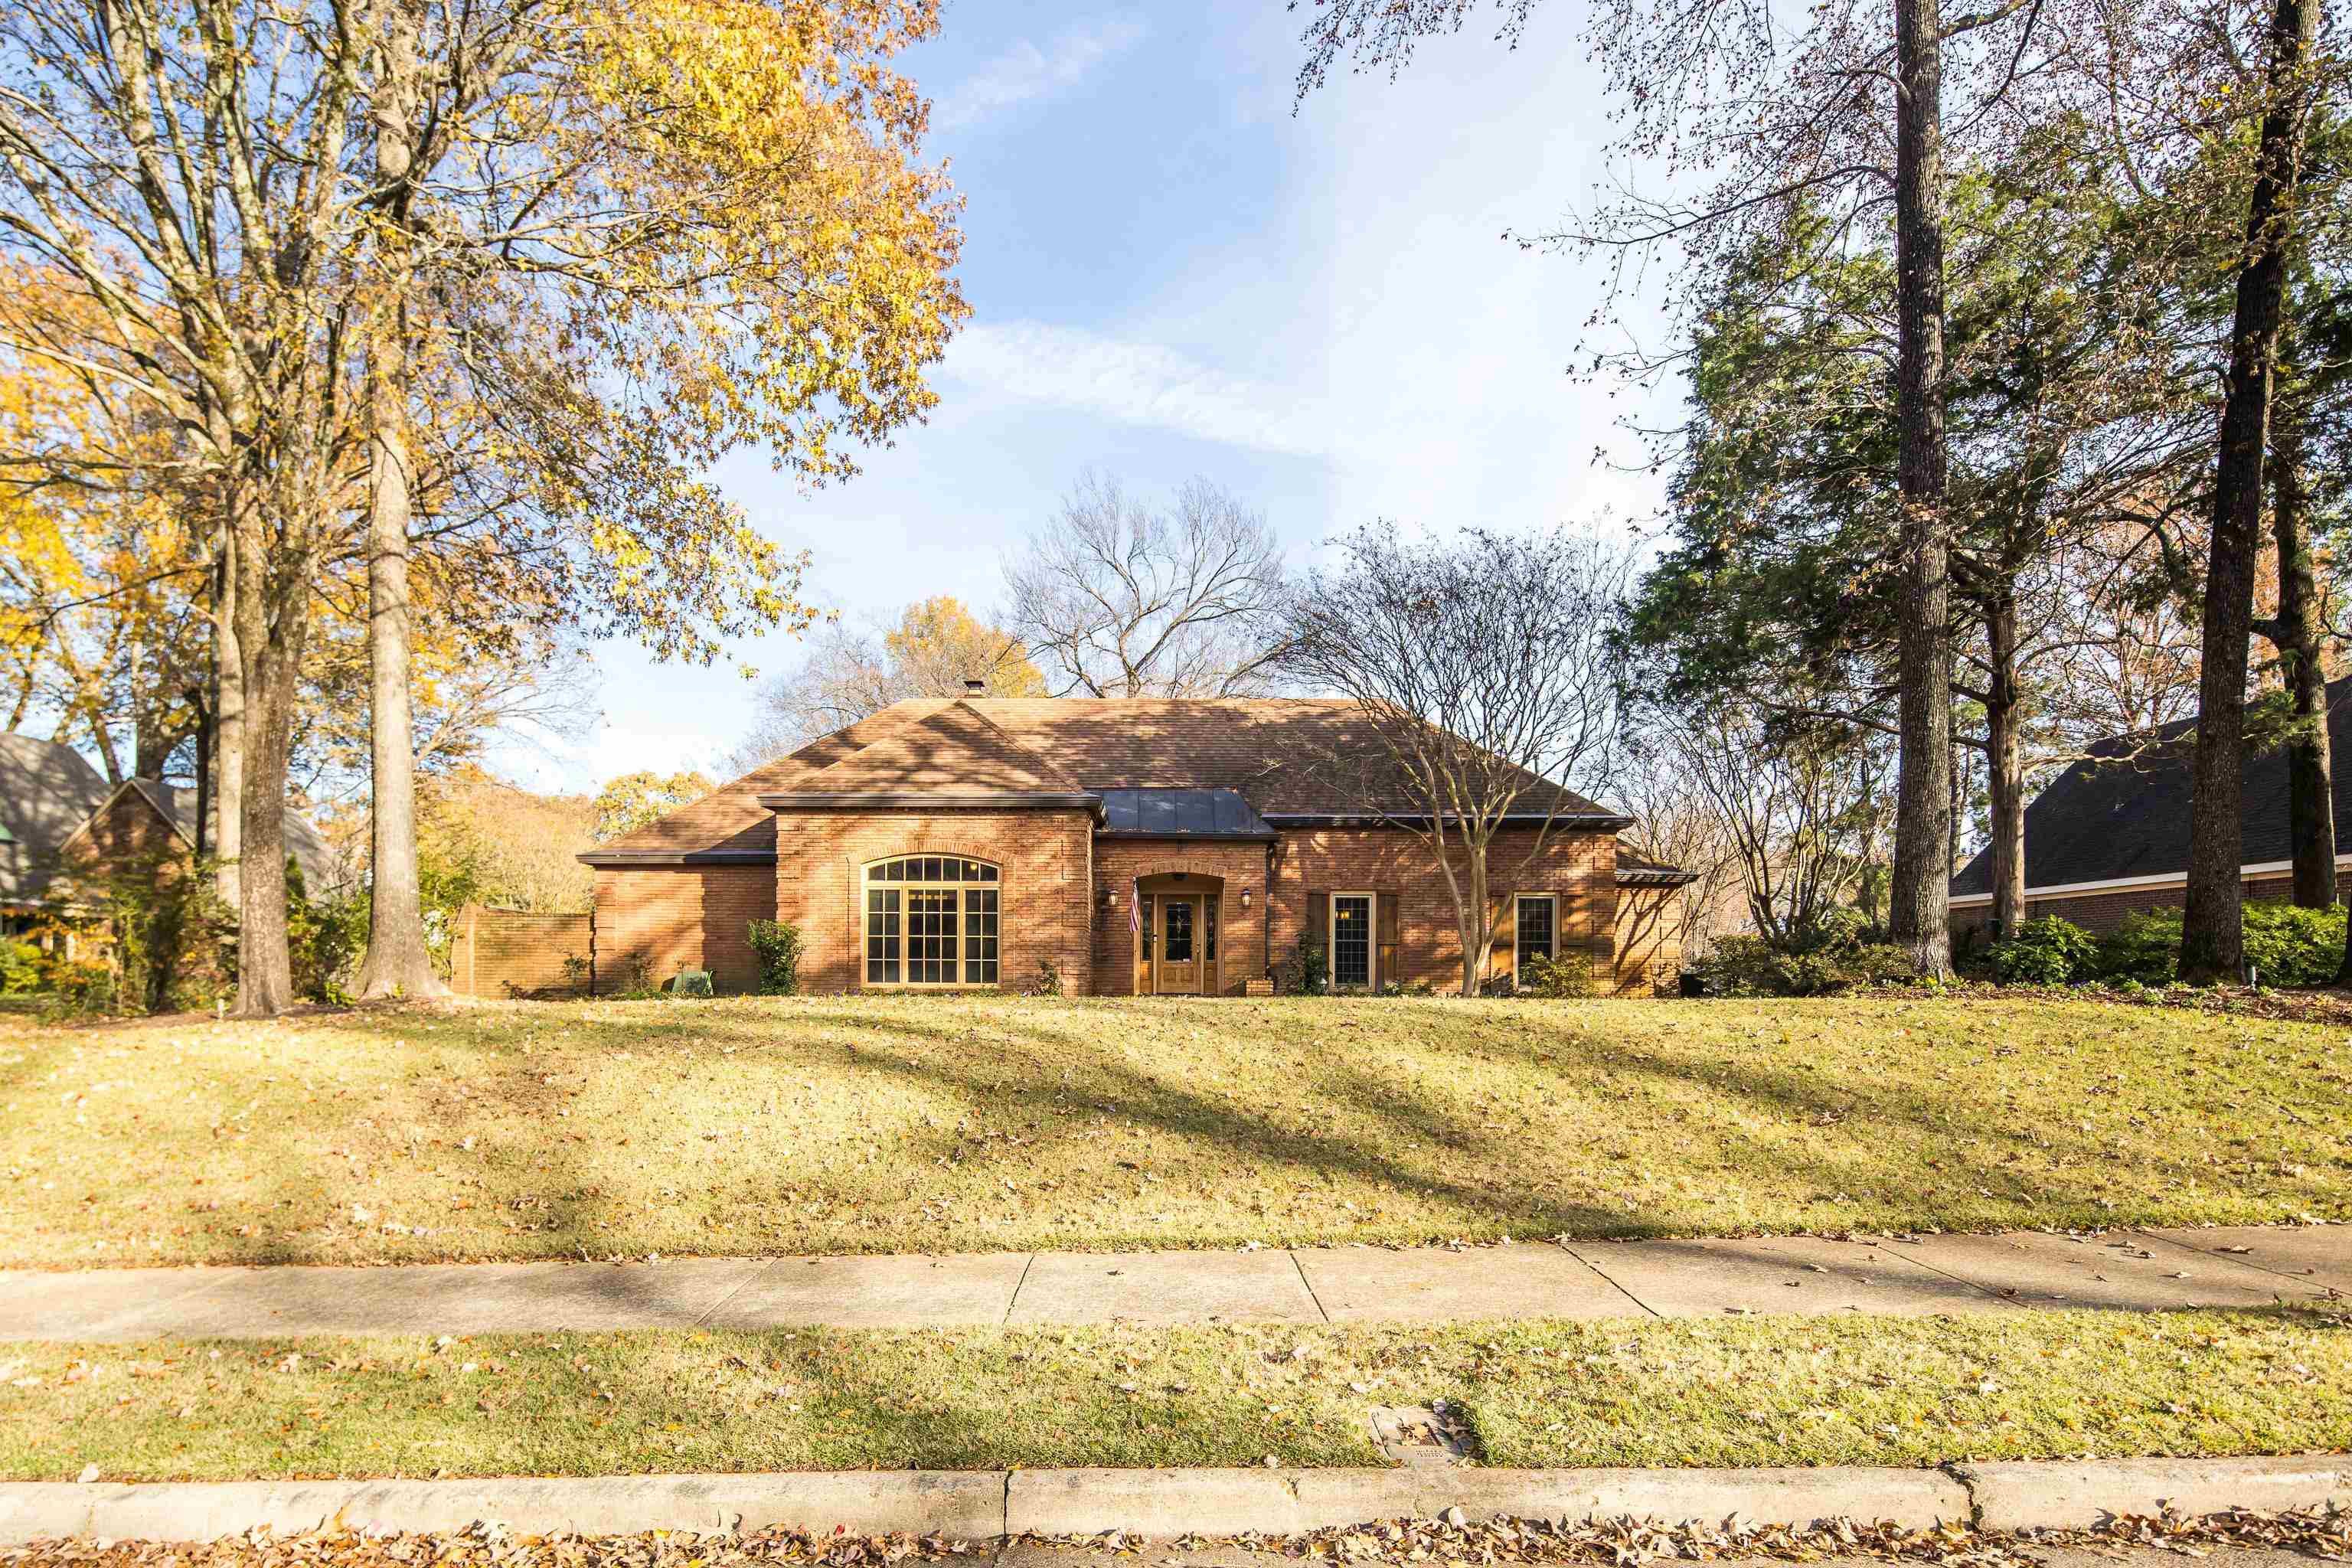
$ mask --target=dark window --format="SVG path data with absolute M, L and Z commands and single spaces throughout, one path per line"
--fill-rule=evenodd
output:
M 1371 984 L 1371 942 L 1373 902 L 1372 895 L 1335 895 L 1331 905 L 1331 977 L 1334 986 L 1367 988 Z
M 1188 963 L 1193 961 L 1193 902 L 1189 900 L 1171 900 L 1167 903 L 1163 915 L 1165 960 L 1171 963 Z
M 1517 963 L 1524 966 L 1532 959 L 1540 957 L 1548 960 L 1555 956 L 1555 919 L 1556 900 L 1550 896 L 1520 896 L 1517 902 L 1516 934 Z

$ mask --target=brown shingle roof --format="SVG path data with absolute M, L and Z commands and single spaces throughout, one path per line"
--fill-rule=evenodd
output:
M 1335 699 L 929 699 L 906 701 L 739 779 L 597 852 L 621 855 L 773 851 L 774 816 L 757 802 L 761 794 L 1060 792 L 1150 788 L 1230 789 L 1270 816 L 1411 809 L 1412 799 L 1400 789 L 1375 800 L 1334 783 L 1335 770 L 1381 755 L 1378 738 L 1351 700 Z M 1534 782 L 1520 809 L 1609 816 L 1606 807 L 1539 779 Z

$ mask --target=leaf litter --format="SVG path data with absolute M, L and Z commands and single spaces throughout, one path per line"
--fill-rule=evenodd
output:
M 1306 1561 L 1357 1563 L 1608 1564 L 1614 1568 L 1664 1562 L 1864 1560 L 1971 1568 L 2040 1568 L 2049 1549 L 2070 1548 L 2116 1557 L 2152 1549 L 2194 1558 L 2233 1548 L 2297 1551 L 2320 1561 L 2352 1562 L 2352 1510 L 2110 1516 L 2095 1529 L 2004 1533 L 1952 1523 L 1922 1530 L 1843 1519 L 1802 1528 L 1741 1521 L 1670 1525 L 1655 1520 L 1555 1521 L 1503 1518 L 1472 1522 L 1453 1508 L 1438 1519 L 1393 1520 L 1282 1536 L 1254 1533 L 1150 1538 L 1123 1532 L 1022 1539 L 1122 1559 L 1157 1549 L 1191 1552 L 1225 1549 Z M 0 1547 L 4 1568 L 882 1568 L 903 1562 L 943 1562 L 992 1555 L 994 1542 L 906 1534 L 812 1534 L 790 1530 L 705 1533 L 669 1530 L 623 1535 L 523 1534 L 490 1522 L 444 1534 L 348 1531 L 280 1534 L 261 1529 L 208 1542 L 57 1538 Z

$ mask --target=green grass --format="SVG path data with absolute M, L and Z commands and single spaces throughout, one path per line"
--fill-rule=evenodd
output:
M 2352 1326 L 2314 1313 L 2278 1310 L 2153 1315 L 2078 1311 L 1948 1321 L 1838 1318 L 1326 1330 L 1250 1328 L 754 1333 L 666 1331 L 470 1338 L 451 1342 L 394 1338 L 0 1346 L 0 1479 L 60 1479 L 95 1464 L 109 1479 L 624 1473 L 804 1468 L 1013 1467 L 1384 1463 L 1367 1433 L 1370 1406 L 1458 1400 L 1471 1415 L 1489 1463 L 1505 1466 L 1920 1465 L 1966 1458 L 2340 1451 L 2352 1447 Z
M 0 1047 L 0 1264 L 16 1266 L 1198 1247 L 1286 1243 L 2264 1221 L 2352 1215 L 2352 1048 L 2341 1026 L 2034 998 L 1549 1003 L 1446 1000 L 1088 1001 L 997 998 L 727 999 L 706 1003 L 503 1004 L 323 1015 L 260 1025 L 197 1021 L 14 1032 Z

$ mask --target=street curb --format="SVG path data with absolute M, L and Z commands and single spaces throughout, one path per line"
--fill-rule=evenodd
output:
M 200 1541 L 261 1528 L 288 1533 L 331 1526 L 376 1531 L 450 1531 L 491 1520 L 525 1533 L 633 1533 L 664 1529 L 712 1532 L 785 1525 L 813 1531 L 905 1532 L 980 1540 L 1012 1534 L 1070 1535 L 1285 1534 L 1384 1519 L 1437 1516 L 1458 1507 L 1465 1518 L 1621 1519 L 1809 1526 L 1841 1518 L 1922 1529 L 1949 1520 L 2004 1531 L 2088 1527 L 2106 1514 L 2309 1509 L 2352 1501 L 2352 1458 L 2011 1462 L 1917 1469 L 1856 1468 L 1725 1469 L 1063 1469 L 1003 1472 L 881 1471 L 444 1480 L 182 1483 L 0 1483 L 0 1545 L 56 1537 Z
M 2138 1459 L 1979 1463 L 1949 1467 L 1969 1489 L 1979 1528 L 2008 1531 L 2088 1527 L 2108 1514 L 2156 1515 L 2167 1508 L 2189 1517 L 2235 1509 L 2266 1511 L 2320 1509 L 2333 1503 L 2352 1505 L 2352 1458 L 2338 1456 L 2189 1460 Z

